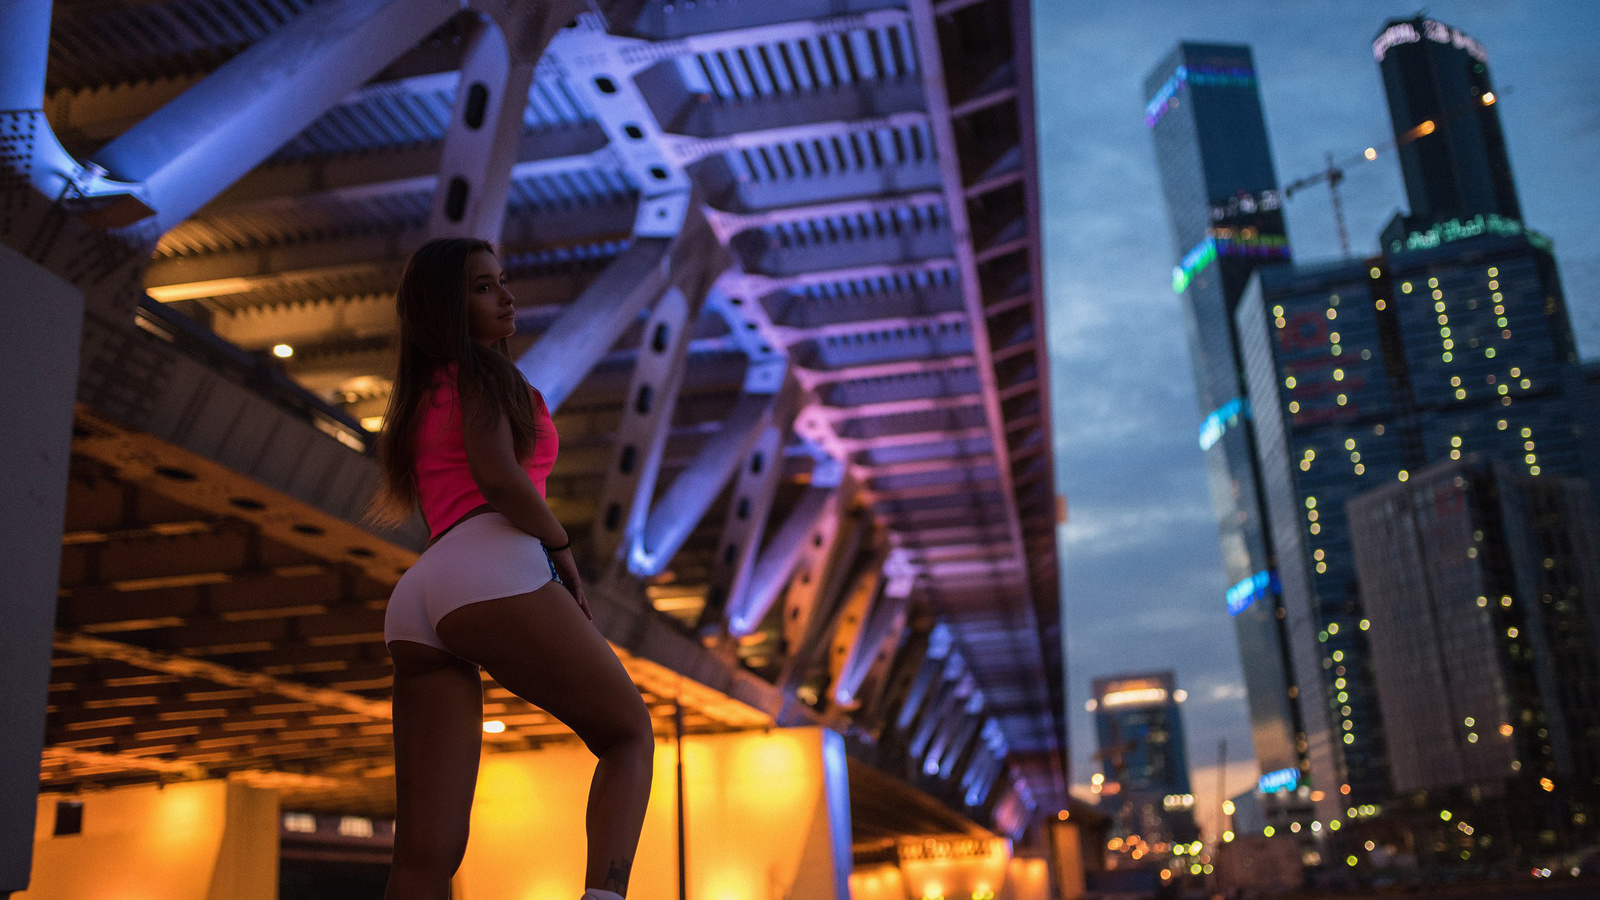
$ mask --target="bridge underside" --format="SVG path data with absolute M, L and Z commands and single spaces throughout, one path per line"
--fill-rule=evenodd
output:
M 6 60 L 0 118 L 0 240 L 85 295 L 43 770 L 47 791 L 224 775 L 280 789 L 286 809 L 387 815 L 392 802 L 388 659 L 381 637 L 386 595 L 424 543 L 419 523 L 381 534 L 356 525 L 378 475 L 368 447 L 387 402 L 393 347 L 393 288 L 406 255 L 429 237 L 471 233 L 496 242 L 518 300 L 517 363 L 550 401 L 563 445 L 548 500 L 584 550 L 597 622 L 624 660 L 663 731 L 712 732 L 821 723 L 845 734 L 855 762 L 918 787 L 967 820 L 1013 837 L 1067 804 L 1062 664 L 1027 3 L 1016 0 L 843 0 L 652 2 L 277 0 L 25 0 L 4 15 L 10 42 L 49 42 L 42 73 Z M 545 712 L 486 683 L 490 748 L 523 749 L 574 738 Z

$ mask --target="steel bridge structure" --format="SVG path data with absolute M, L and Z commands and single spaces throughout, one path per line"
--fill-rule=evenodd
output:
M 14 0 L 0 10 L 0 253 L 27 260 L 57 280 L 7 287 L 36 305 L 8 315 L 10 376 L 30 379 L 70 426 L 70 456 L 32 477 L 65 511 L 60 537 L 40 553 L 54 592 L 15 599 L 48 620 L 41 652 L 14 647 L 7 689 L 45 722 L 41 790 L 226 776 L 278 787 L 286 808 L 384 815 L 392 806 L 388 659 L 381 635 L 386 594 L 426 541 L 419 523 L 383 532 L 359 524 L 379 475 L 371 444 L 388 396 L 394 340 L 393 290 L 406 255 L 430 237 L 473 234 L 496 243 L 518 301 L 517 364 L 550 402 L 563 445 L 548 500 L 578 541 L 598 624 L 630 670 L 663 730 L 707 731 L 819 723 L 845 734 L 852 759 L 915 787 L 966 820 L 1013 838 L 1067 804 L 1067 762 L 1050 407 L 1044 334 L 1029 4 L 1012 0 Z M 560 723 L 489 682 L 485 713 L 507 724 L 490 747 L 522 748 L 571 738 Z M 6 536 L 34 525 L 13 506 Z M 26 740 L 0 763 L 26 766 Z

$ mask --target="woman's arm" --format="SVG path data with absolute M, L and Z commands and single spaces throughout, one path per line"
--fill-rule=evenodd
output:
M 569 543 L 566 532 L 517 460 L 509 421 L 503 413 L 496 416 L 492 425 L 471 408 L 463 410 L 464 441 L 471 476 L 487 502 L 513 524 L 551 548 Z
M 538 539 L 547 547 L 566 547 L 550 554 L 551 561 L 562 581 L 591 622 L 593 615 L 588 605 L 567 534 L 516 458 L 509 420 L 503 413 L 496 415 L 491 425 L 469 408 L 464 408 L 462 416 L 465 448 L 472 478 L 487 502 L 515 526 Z

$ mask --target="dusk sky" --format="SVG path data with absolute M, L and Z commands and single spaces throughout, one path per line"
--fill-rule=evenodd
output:
M 1142 122 L 1142 79 L 1180 39 L 1252 45 L 1280 185 L 1323 168 L 1325 151 L 1342 158 L 1393 138 L 1371 42 L 1386 19 L 1413 16 L 1417 6 L 1371 0 L 1308 3 L 1279 0 L 1152 0 L 1111 4 L 1038 0 L 1033 4 L 1046 274 L 1058 487 L 1070 507 L 1061 542 L 1073 780 L 1084 785 L 1097 767 L 1092 726 L 1084 707 L 1092 677 L 1121 671 L 1171 668 L 1189 695 L 1185 713 L 1191 764 L 1201 808 L 1215 808 L 1217 741 L 1228 743 L 1228 793 L 1249 788 L 1256 778 L 1237 648 L 1224 603 L 1225 583 L 1197 433 L 1198 420 L 1178 298 L 1170 287 L 1174 259 L 1149 131 Z M 1591 0 L 1434 0 L 1425 13 L 1471 34 L 1486 47 L 1527 225 L 1552 237 L 1583 357 L 1600 357 L 1600 105 L 1600 4 Z M 1354 253 L 1375 253 L 1377 232 L 1406 201 L 1395 157 L 1386 153 L 1349 169 L 1342 193 Z M 1334 259 L 1339 253 L 1328 189 L 1319 185 L 1296 195 L 1286 206 L 1290 243 L 1299 261 Z

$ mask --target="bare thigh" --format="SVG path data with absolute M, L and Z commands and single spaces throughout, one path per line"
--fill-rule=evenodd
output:
M 499 684 L 565 723 L 598 755 L 618 740 L 650 733 L 650 717 L 640 694 L 619 659 L 564 586 L 551 582 L 530 593 L 469 604 L 447 613 L 435 627 L 439 639 L 453 653 L 483 666 Z

